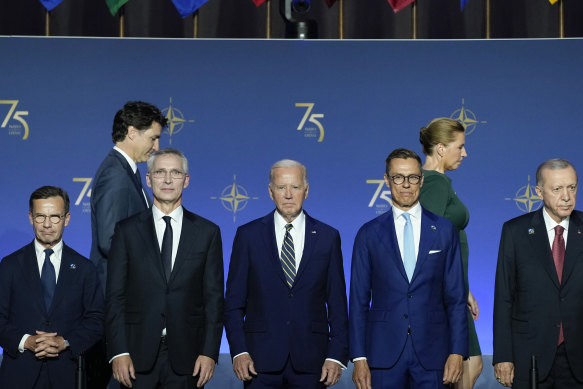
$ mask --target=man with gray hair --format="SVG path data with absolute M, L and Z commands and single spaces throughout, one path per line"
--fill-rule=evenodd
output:
M 273 165 L 270 171 L 269 194 L 277 208 L 265 216 L 239 227 L 234 240 L 228 276 L 225 303 L 225 325 L 235 373 L 245 384 L 245 388 L 300 388 L 313 389 L 336 384 L 341 376 L 341 370 L 348 363 L 347 314 L 346 291 L 339 234 L 337 230 L 309 216 L 302 208 L 309 189 L 305 165 L 292 160 L 281 160 Z
M 494 333 L 494 351 L 493 360 L 496 379 L 503 385 L 517 389 L 533 387 L 529 379 L 531 357 L 535 355 L 538 365 L 538 389 L 583 388 L 583 278 L 583 213 L 574 210 L 576 199 L 578 180 L 574 165 L 563 159 L 552 159 L 540 164 L 536 174 L 536 193 L 545 205 L 542 209 L 518 217 L 506 222 L 502 229 L 496 274 L 493 329 Z

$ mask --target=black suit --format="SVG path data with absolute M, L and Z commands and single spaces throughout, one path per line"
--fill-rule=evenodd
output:
M 576 211 L 572 212 L 569 222 L 562 282 L 559 282 L 552 255 L 542 210 L 512 219 L 503 225 L 496 274 L 494 313 L 494 350 L 493 363 L 512 362 L 515 368 L 515 387 L 520 387 L 528 382 L 531 355 L 536 355 L 539 369 L 539 380 L 546 378 L 553 364 L 559 336 L 559 322 L 563 325 L 566 353 L 572 372 L 578 380 L 583 382 L 583 213 Z
M 52 388 L 73 389 L 75 380 L 76 357 L 84 352 L 103 336 L 103 295 L 99 284 L 96 270 L 92 263 L 67 246 L 63 245 L 59 275 L 52 303 L 48 311 L 45 306 L 34 242 L 2 259 L 0 263 L 0 344 L 4 352 L 3 359 L 0 369 L 0 387 L 24 389 L 32 388 L 44 363 L 48 371 L 48 378 Z M 69 342 L 70 346 L 55 358 L 37 359 L 32 351 L 26 350 L 21 354 L 17 348 L 24 334 L 36 335 L 35 330 L 55 332 Z
M 174 371 L 181 375 L 192 375 L 196 359 L 200 354 L 217 360 L 222 333 L 223 291 L 223 266 L 220 230 L 215 224 L 184 209 L 182 228 L 178 249 L 170 278 L 167 284 L 163 267 L 151 208 L 119 223 L 116 227 L 109 258 L 106 304 L 106 332 L 108 359 L 129 351 L 136 372 L 146 372 L 154 365 L 163 328 L 167 328 L 167 341 L 169 360 Z

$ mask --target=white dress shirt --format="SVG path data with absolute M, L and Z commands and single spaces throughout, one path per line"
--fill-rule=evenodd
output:
M 303 253 L 305 236 L 305 215 L 302 210 L 300 213 L 291 223 L 294 227 L 290 230 L 290 234 L 293 240 L 295 257 L 296 271 L 299 267 Z M 289 224 L 276 210 L 274 216 L 275 233 L 279 256 L 281 257 L 281 251 L 286 231 L 285 225 Z
M 418 202 L 406 213 L 409 213 L 413 229 L 415 252 L 415 258 L 419 257 L 418 256 L 420 239 L 422 210 L 420 203 Z M 406 223 L 406 219 L 401 215 L 406 212 L 393 206 L 392 210 L 395 226 L 395 230 L 402 261 L 404 257 L 404 251 L 403 249 L 404 245 L 403 241 L 404 237 L 404 227 Z
M 570 216 L 561 221 L 561 223 L 556 223 L 550 216 L 547 212 L 543 206 L 543 217 L 544 219 L 550 246 L 552 252 L 552 247 L 555 236 L 555 232 L 554 228 L 558 225 L 560 225 L 564 228 L 563 235 L 564 240 L 565 244 L 565 250 L 567 243 L 568 229 Z
M 116 146 L 112 147 L 121 154 L 125 158 L 133 172 L 135 174 L 137 170 L 137 165 L 135 161 L 127 154 L 121 149 Z M 146 193 L 145 194 L 144 189 L 142 186 L 141 190 L 143 195 L 146 202 L 148 205 L 148 201 Z

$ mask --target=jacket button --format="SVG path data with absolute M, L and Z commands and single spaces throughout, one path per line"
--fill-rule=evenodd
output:
M 404 314 L 403 316 L 406 320 L 408 318 L 408 314 Z
M 412 294 L 410 293 L 408 293 L 407 296 L 408 298 L 412 298 Z

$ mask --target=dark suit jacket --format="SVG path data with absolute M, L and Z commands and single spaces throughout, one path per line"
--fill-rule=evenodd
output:
M 36 335 L 36 330 L 55 332 L 70 343 L 70 347 L 61 353 L 58 357 L 45 359 L 53 388 L 73 388 L 75 380 L 76 357 L 98 341 L 103 335 L 103 294 L 99 284 L 95 267 L 91 262 L 64 244 L 58 280 L 52 304 L 48 312 L 45 307 L 42 288 L 35 250 L 33 242 L 4 258 L 0 263 L 0 346 L 5 350 L 0 371 L 0 388 L 32 388 L 42 365 L 42 360 L 37 359 L 31 351 L 25 350 L 23 354 L 18 351 L 18 346 L 24 334 Z
M 574 210 L 570 217 L 562 282 L 559 284 L 544 220 L 542 209 L 511 220 L 503 224 L 496 274 L 493 329 L 494 333 L 494 348 L 493 363 L 506 362 L 513 362 L 515 367 L 515 377 L 527 381 L 531 355 L 536 355 L 539 369 L 539 379 L 545 378 L 550 371 L 556 350 L 559 333 L 559 325 L 562 320 L 567 356 L 573 373 L 577 379 L 583 382 L 583 213 Z
M 468 355 L 467 313 L 462 264 L 459 246 L 458 233 L 450 221 L 422 209 L 421 231 L 417 262 L 412 279 L 409 283 L 398 246 L 392 209 L 361 226 L 355 239 L 352 261 L 350 299 L 350 358 L 367 357 L 369 366 L 377 368 L 391 368 L 398 360 L 409 335 L 412 339 L 418 360 L 425 369 L 434 370 L 443 369 L 447 358 L 450 354 Z
M 138 187 L 132 170 L 124 156 L 112 148 L 97 171 L 92 183 L 91 196 L 91 214 L 92 242 L 90 258 L 98 268 L 99 276 L 104 288 L 107 274 L 107 260 L 114 231 L 115 224 L 119 221 L 145 210 L 151 205 L 145 201 L 142 191 Z
M 304 250 L 293 287 L 287 286 L 281 264 L 275 234 L 273 211 L 266 216 L 239 227 L 234 241 L 228 275 L 225 305 L 225 326 L 232 356 L 248 351 L 258 372 L 278 371 L 283 368 L 289 356 L 295 369 L 304 372 L 319 373 L 326 358 L 334 359 L 347 365 L 347 312 L 346 291 L 339 234 L 337 230 L 306 215 Z
M 219 227 L 211 222 L 184 209 L 182 229 L 176 258 L 168 285 L 164 272 L 151 209 L 118 223 L 116 228 L 110 252 L 106 298 L 106 340 L 109 359 L 121 353 L 129 352 L 137 372 L 145 372 L 154 365 L 163 329 L 166 325 L 169 359 L 173 369 L 180 374 L 192 374 L 197 356 L 204 355 L 217 361 L 222 333 L 223 290 L 224 286 L 221 237 Z

